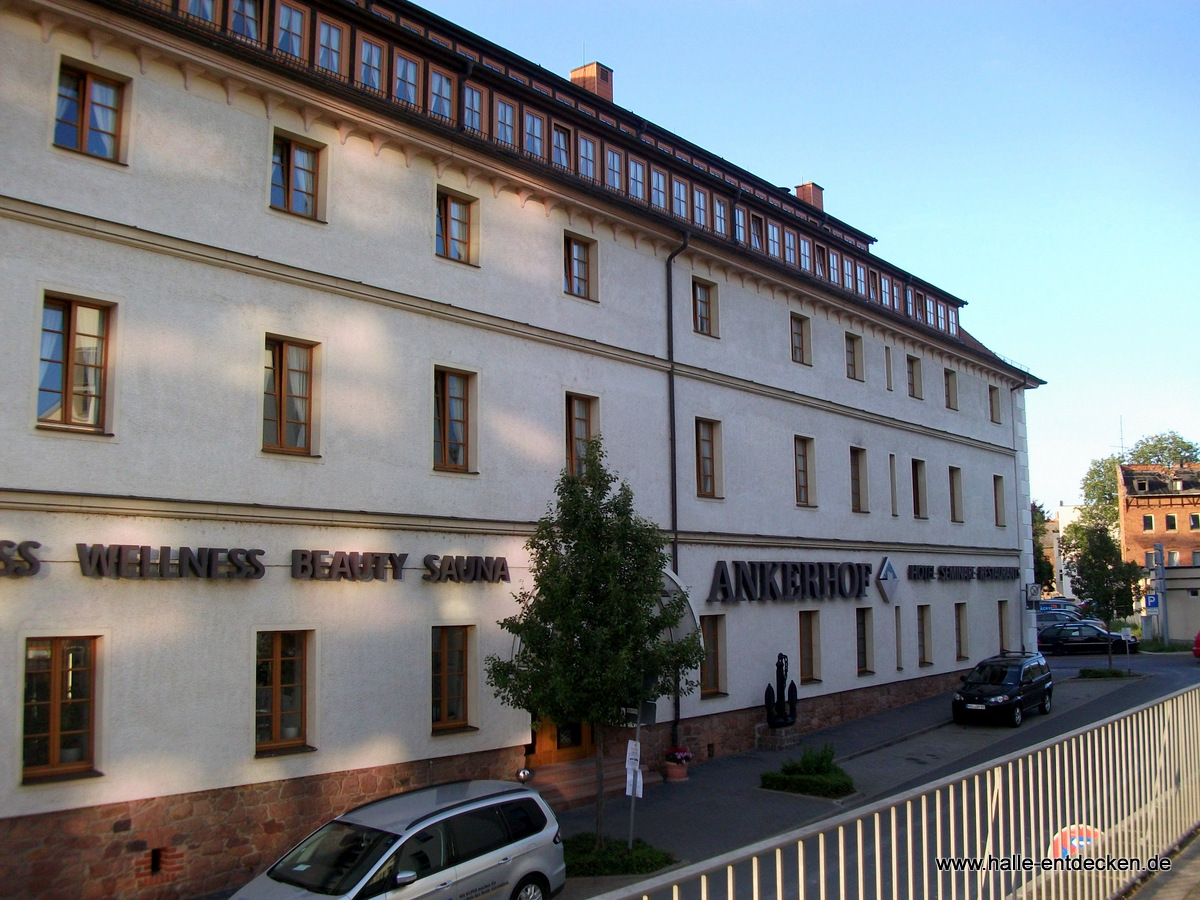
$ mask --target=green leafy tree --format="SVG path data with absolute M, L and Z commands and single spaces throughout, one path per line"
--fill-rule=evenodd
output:
M 1130 450 L 1125 461 L 1132 464 L 1171 466 L 1200 462 L 1200 446 L 1183 438 L 1175 430 L 1145 437 L 1138 440 Z
M 1124 561 L 1121 557 L 1120 547 L 1108 528 L 1099 523 L 1078 522 L 1066 527 L 1063 534 L 1064 570 L 1070 579 L 1075 595 L 1086 603 L 1093 614 L 1104 621 L 1107 629 L 1111 631 L 1112 622 L 1132 615 L 1134 599 L 1141 594 L 1142 567 L 1136 563 Z M 1112 649 L 1109 645 L 1109 667 L 1112 668 Z
M 583 721 L 592 724 L 596 737 L 596 834 L 599 841 L 603 823 L 603 741 L 605 729 L 626 725 L 626 710 L 676 691 L 687 694 L 698 684 L 688 676 L 704 658 L 699 632 L 670 641 L 688 606 L 682 594 L 663 595 L 666 538 L 654 523 L 635 514 L 632 490 L 606 468 L 602 445 L 597 439 L 587 443 L 582 476 L 562 472 L 556 486 L 556 500 L 525 545 L 529 552 L 533 586 L 515 594 L 520 611 L 498 623 L 518 639 L 512 660 L 491 655 L 484 661 L 488 682 L 504 704 L 528 711 L 535 723 L 547 717 L 558 722 Z
M 1034 501 L 1031 505 L 1034 553 L 1034 580 L 1045 588 L 1052 590 L 1056 587 L 1053 562 L 1046 557 L 1043 541 L 1047 531 L 1048 514 L 1040 502 Z

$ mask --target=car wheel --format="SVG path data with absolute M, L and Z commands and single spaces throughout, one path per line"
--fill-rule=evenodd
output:
M 1010 717 L 1010 726 L 1016 728 L 1022 724 L 1023 718 L 1023 711 L 1020 701 L 1013 708 Z
M 1039 706 L 1039 712 L 1044 715 L 1049 714 L 1052 706 L 1052 693 L 1047 690 Z
M 548 885 L 540 876 L 530 875 L 521 880 L 514 889 L 509 900 L 549 900 L 549 892 Z

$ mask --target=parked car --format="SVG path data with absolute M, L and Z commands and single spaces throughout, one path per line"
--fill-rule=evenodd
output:
M 1064 610 L 1070 612 L 1079 612 L 1079 606 L 1076 602 L 1067 600 L 1060 596 L 1039 601 L 1039 611 Z
M 1036 613 L 1037 625 L 1039 629 L 1046 626 L 1059 623 L 1080 621 L 1080 615 L 1072 611 L 1060 610 L 1049 610 Z
M 1022 723 L 1026 709 L 1037 707 L 1041 713 L 1047 714 L 1051 711 L 1053 688 L 1052 675 L 1044 657 L 1040 652 L 1017 652 L 1013 651 L 980 661 L 969 674 L 963 677 L 963 686 L 954 694 L 952 702 L 952 715 L 955 722 L 962 723 L 975 716 L 997 718 L 1016 728 Z
M 408 792 L 367 803 L 333 819 L 305 838 L 271 867 L 232 896 L 238 900 L 295 900 L 310 898 L 414 898 L 430 895 L 469 898 L 491 896 L 508 900 L 547 900 L 564 888 L 565 874 L 562 839 L 554 814 L 537 792 L 521 785 L 500 781 L 465 781 Z
M 1101 626 L 1086 622 L 1054 624 L 1042 629 L 1038 635 L 1038 649 L 1045 653 L 1054 654 L 1077 653 L 1107 653 L 1110 645 L 1113 653 L 1125 653 L 1128 643 L 1128 652 L 1135 653 L 1139 650 L 1137 638 L 1132 636 L 1126 641 L 1122 634 L 1107 631 Z

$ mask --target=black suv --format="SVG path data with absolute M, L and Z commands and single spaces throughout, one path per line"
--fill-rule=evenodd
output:
M 1006 652 L 979 662 L 969 675 L 963 676 L 963 686 L 953 695 L 952 714 L 955 722 L 963 723 L 972 715 L 997 717 L 1016 728 L 1023 722 L 1025 710 L 1037 707 L 1041 713 L 1046 714 L 1051 710 L 1053 683 L 1051 673 L 1043 655 L 1038 652 Z

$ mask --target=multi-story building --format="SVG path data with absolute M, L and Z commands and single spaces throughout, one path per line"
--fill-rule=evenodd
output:
M 584 438 L 602 433 L 610 462 L 670 537 L 672 573 L 687 589 L 708 650 L 697 693 L 661 705 L 650 746 L 675 729 L 701 759 L 751 747 L 778 652 L 790 656 L 804 728 L 946 688 L 977 658 L 1021 643 L 1023 586 L 1033 580 L 1023 392 L 1042 383 L 972 339 L 959 320 L 963 301 L 872 253 L 872 237 L 826 212 L 818 185 L 785 191 L 614 104 L 610 69 L 593 64 L 564 79 L 408 3 L 328 0 L 13 0 L 0 7 L 1 166 L 0 493 L 0 685 L 0 828 L 7 849 L 2 894 L 40 883 L 45 896 L 180 896 L 227 888 L 260 868 L 308 826 L 371 796 L 461 776 L 500 775 L 593 752 L 586 722 L 540 728 L 494 699 L 482 674 L 485 655 L 512 651 L 498 624 L 529 577 L 523 545 Z

